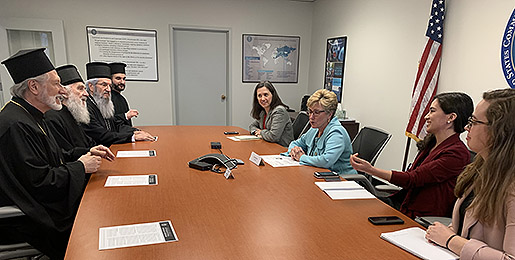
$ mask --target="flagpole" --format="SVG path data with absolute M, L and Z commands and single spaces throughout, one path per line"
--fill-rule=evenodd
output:
M 425 136 L 425 121 L 424 117 L 429 111 L 430 102 L 432 101 L 437 91 L 443 39 L 443 26 L 445 7 L 445 0 L 432 0 L 431 11 L 426 33 L 427 41 L 418 66 L 417 73 L 413 90 L 408 124 L 405 132 L 408 137 L 405 152 L 403 164 L 403 170 L 406 170 L 407 159 L 409 152 L 411 138 L 418 142 L 421 135 Z
M 407 137 L 407 140 L 404 156 L 402 168 L 402 171 L 406 171 L 407 170 L 406 167 L 408 157 L 409 153 L 410 144 L 411 138 L 409 137 Z

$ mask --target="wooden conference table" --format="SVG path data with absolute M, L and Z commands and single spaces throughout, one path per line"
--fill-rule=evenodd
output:
M 65 259 L 296 259 L 418 259 L 412 255 L 381 239 L 379 234 L 419 225 L 377 199 L 359 200 L 332 200 L 314 184 L 313 172 L 320 169 L 309 166 L 274 168 L 269 165 L 257 166 L 248 160 L 252 151 L 260 155 L 277 154 L 286 150 L 281 146 L 263 141 L 233 141 L 226 138 L 223 131 L 239 131 L 241 135 L 249 132 L 238 127 L 222 126 L 157 126 L 142 128 L 159 137 L 158 142 L 140 142 L 112 146 L 113 153 L 119 150 L 157 150 L 157 156 L 153 158 L 118 158 L 113 162 L 104 161 L 99 171 L 91 176 L 75 220 Z M 179 240 L 175 242 L 99 251 L 99 228 L 103 227 L 162 221 L 171 220 Z M 245 163 L 232 170 L 235 178 L 227 180 L 223 175 L 208 171 L 201 171 L 189 168 L 187 162 L 205 154 L 219 152 L 210 148 L 210 141 L 221 141 L 223 153 L 232 158 L 242 159 Z M 154 173 L 158 175 L 158 186 L 120 187 L 103 188 L 107 175 L 145 174 Z M 398 215 L 407 223 L 401 225 L 375 226 L 368 222 L 367 216 Z

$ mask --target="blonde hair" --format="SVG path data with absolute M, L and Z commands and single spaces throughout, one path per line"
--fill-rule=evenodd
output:
M 486 112 L 486 117 L 489 123 L 488 130 L 488 154 L 485 159 L 478 155 L 473 163 L 467 166 L 464 171 L 458 178 L 455 190 L 456 196 L 462 197 L 467 189 L 472 186 L 474 193 L 474 199 L 467 209 L 471 209 L 474 216 L 482 222 L 492 224 L 505 222 L 505 204 L 508 194 L 514 192 L 515 184 L 515 130 L 515 89 L 502 89 L 483 93 L 483 99 L 490 104 Z
M 312 107 L 316 103 L 318 102 L 328 114 L 332 112 L 333 117 L 334 115 L 335 110 L 336 111 L 338 103 L 336 95 L 334 92 L 324 89 L 320 89 L 315 92 L 315 93 L 311 95 L 307 102 L 307 107 Z

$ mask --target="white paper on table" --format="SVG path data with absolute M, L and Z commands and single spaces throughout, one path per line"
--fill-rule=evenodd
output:
M 152 174 L 148 175 L 134 175 L 112 176 L 108 176 L 108 177 L 104 186 L 105 187 L 109 187 L 132 186 L 140 186 L 153 185 L 157 185 L 157 175 L 155 174 Z
M 377 198 L 365 189 L 352 189 L 350 190 L 324 190 L 325 193 L 334 200 L 349 199 L 372 199 Z
M 253 140 L 258 140 L 262 139 L 254 135 L 238 135 L 236 136 L 227 136 L 227 138 L 236 141 Z
M 274 167 L 279 167 L 296 166 L 300 166 L 300 163 L 292 158 L 288 156 L 276 155 L 261 155 L 261 157 L 265 162 Z
M 136 246 L 154 244 L 177 241 L 179 241 L 170 220 L 156 222 L 137 224 L 116 226 L 99 228 L 99 250 L 129 247 Z
M 130 151 L 118 151 L 117 153 L 117 157 L 121 158 L 134 157 L 155 157 L 157 154 L 155 150 L 132 150 Z
M 354 181 L 344 181 L 342 182 L 315 182 L 316 185 L 322 190 L 330 197 L 334 200 L 345 199 L 372 199 L 376 197 L 364 188 Z
M 342 181 L 340 182 L 315 182 L 315 183 L 320 189 L 325 190 L 351 190 L 362 189 L 364 188 L 354 181 Z
M 413 227 L 405 229 L 386 233 L 382 233 L 380 237 L 389 242 L 420 258 L 424 259 L 433 260 L 443 260 L 458 259 L 459 257 L 445 248 L 436 245 L 429 242 L 425 238 L 425 231 L 418 227 Z

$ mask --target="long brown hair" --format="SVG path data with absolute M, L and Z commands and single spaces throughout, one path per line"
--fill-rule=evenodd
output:
M 255 119 L 259 119 L 260 113 L 265 110 L 264 109 L 259 103 L 257 99 L 257 90 L 263 87 L 266 87 L 270 92 L 272 96 L 272 99 L 270 105 L 270 111 L 272 110 L 279 105 L 286 107 L 284 108 L 288 108 L 288 106 L 284 104 L 280 98 L 278 93 L 273 85 L 270 81 L 262 81 L 256 85 L 253 94 L 253 103 L 251 112 L 251 116 Z
M 483 93 L 483 99 L 490 104 L 486 112 L 486 117 L 488 121 L 488 154 L 485 159 L 478 155 L 473 163 L 466 167 L 464 171 L 458 178 L 454 194 L 458 197 L 462 197 L 466 191 L 472 186 L 474 193 L 474 200 L 468 208 L 473 210 L 473 215 L 482 222 L 490 224 L 505 222 L 505 204 L 507 196 L 510 192 L 514 192 L 515 182 L 515 89 L 502 89 Z

